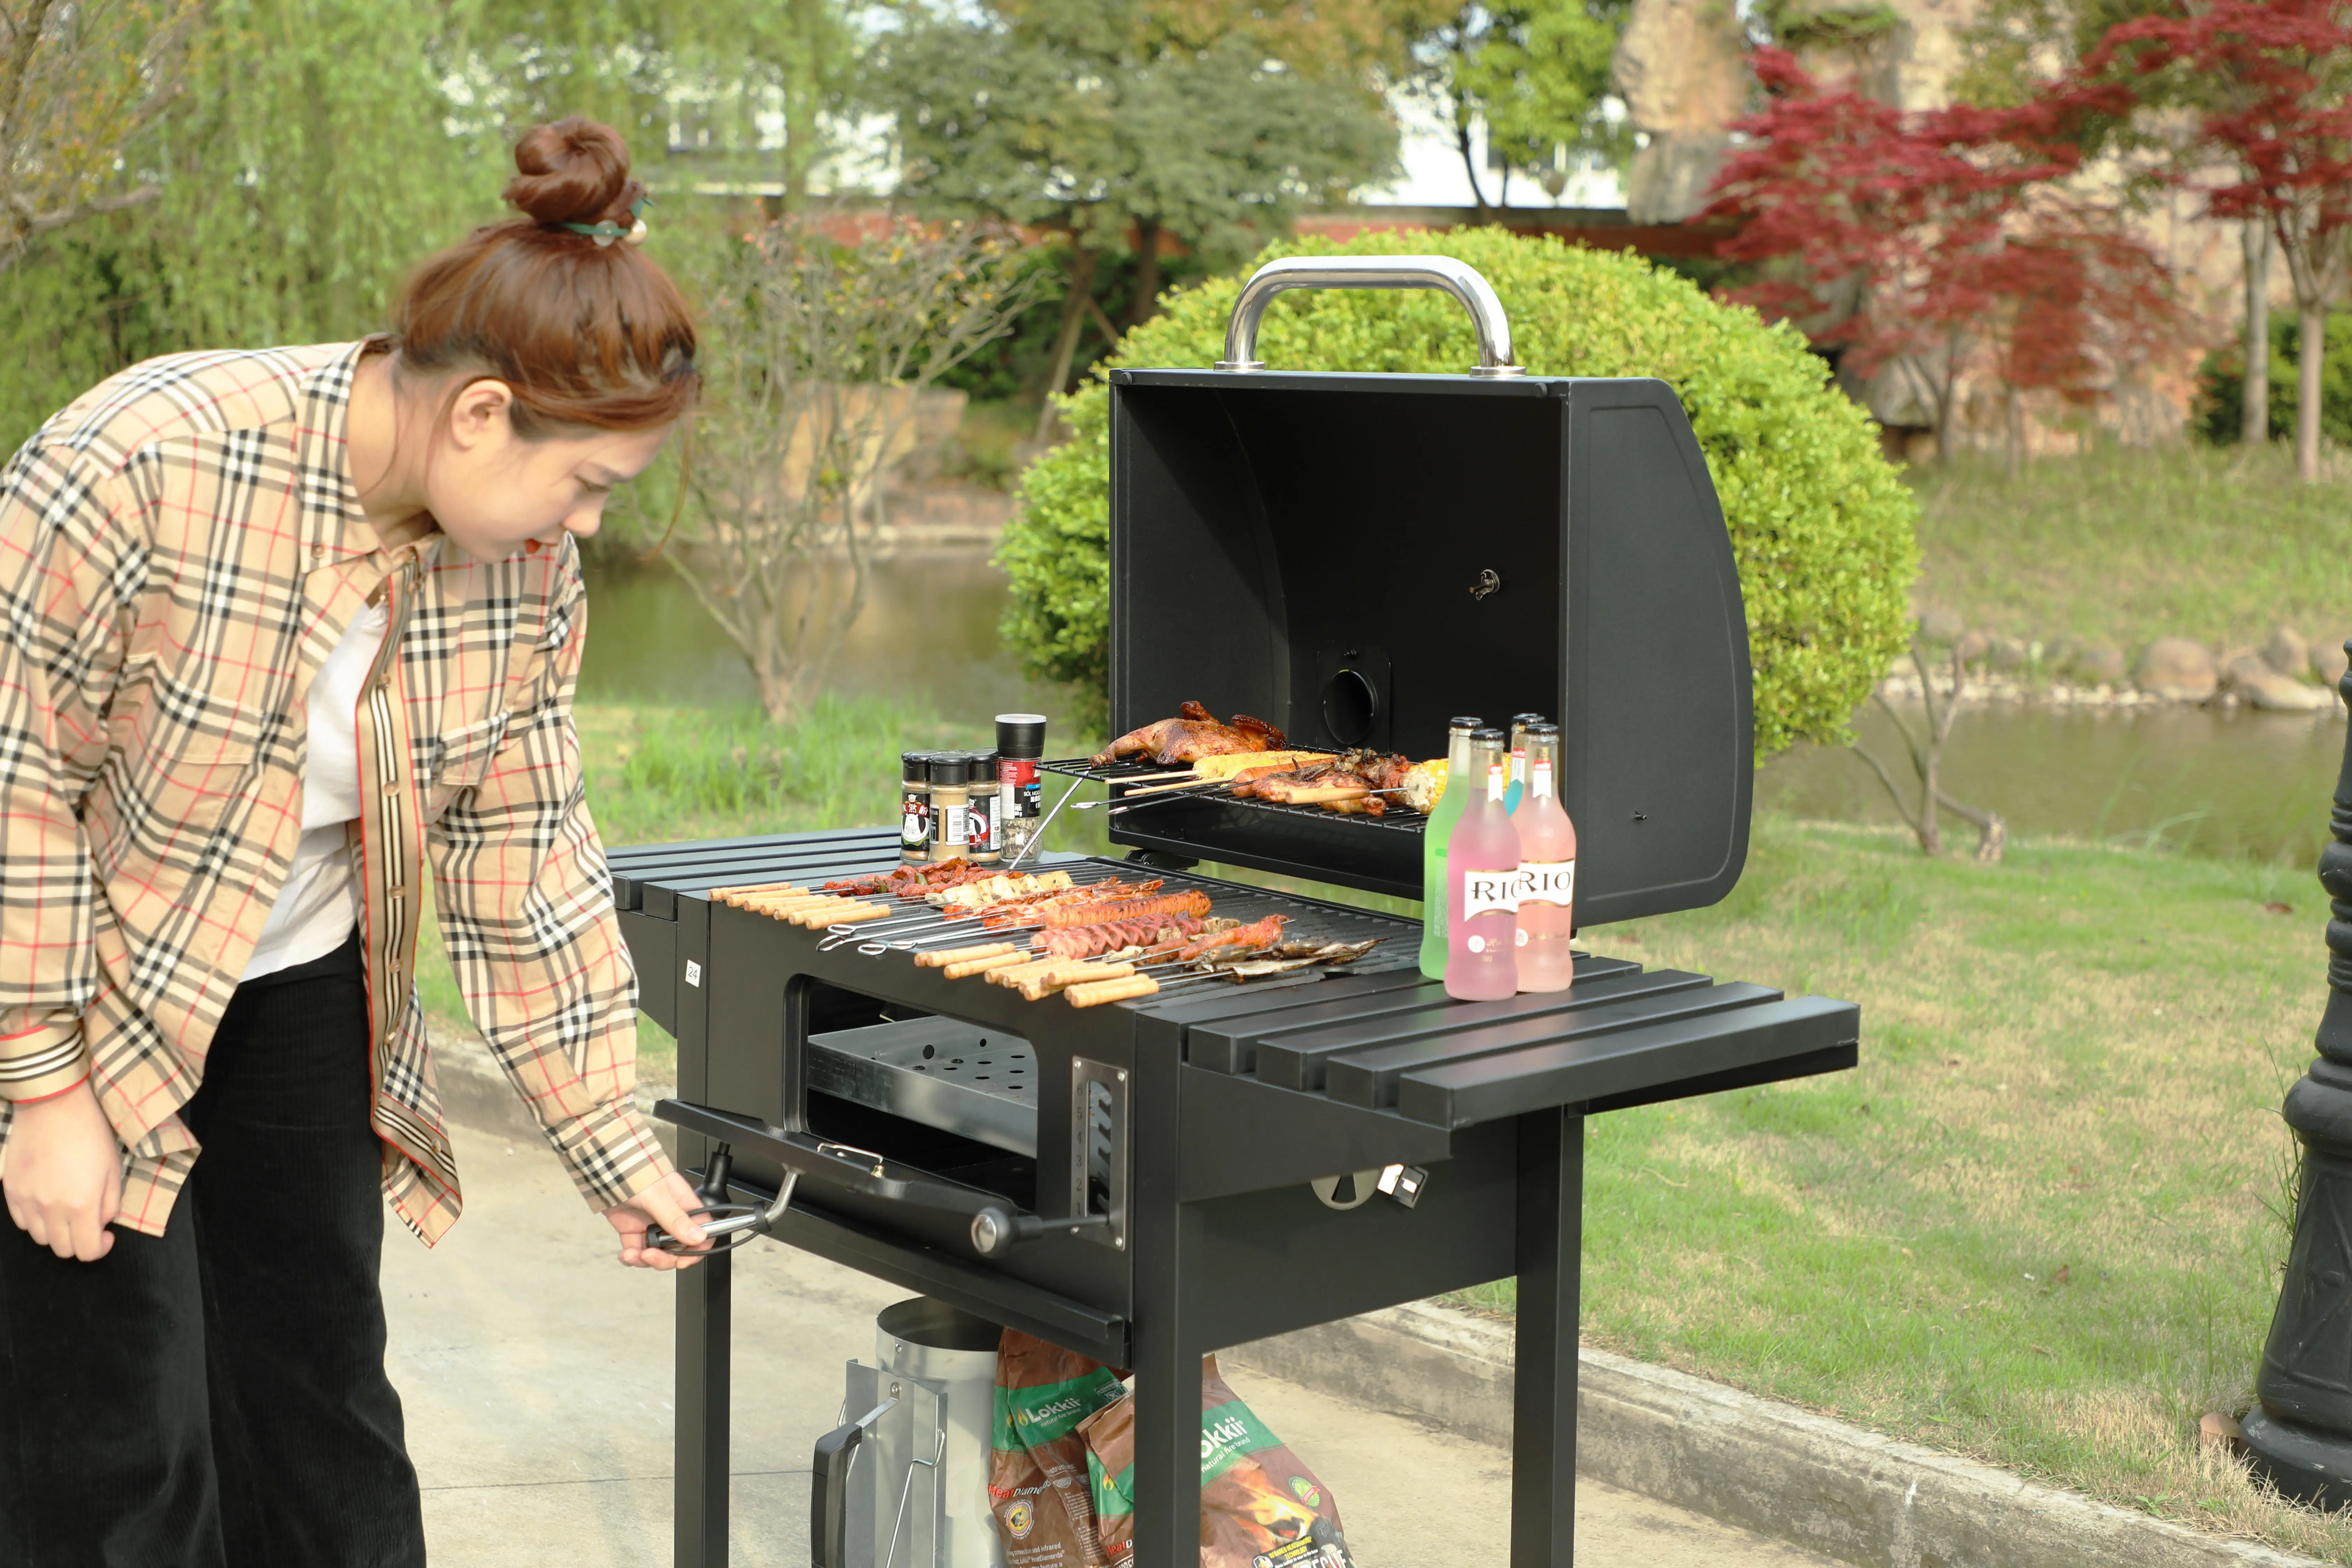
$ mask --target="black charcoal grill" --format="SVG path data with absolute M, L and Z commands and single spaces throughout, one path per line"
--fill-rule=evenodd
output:
M 1581 954 L 1570 993 L 1458 1004 L 1417 972 L 1418 922 L 1196 874 L 1205 859 L 1417 896 L 1421 819 L 1192 799 L 1119 815 L 1111 830 L 1130 858 L 1045 858 L 1076 879 L 1160 877 L 1244 921 L 1279 910 L 1288 936 L 1382 941 L 1349 967 L 1248 983 L 1168 976 L 1160 995 L 1084 1009 L 916 966 L 917 950 L 983 940 L 926 912 L 839 933 L 801 929 L 714 899 L 714 889 L 831 879 L 894 867 L 898 837 L 885 828 L 618 849 L 611 859 L 645 1011 L 679 1039 L 679 1092 L 661 1106 L 688 1167 L 713 1169 L 736 1201 L 775 1210 L 769 1236 L 1136 1373 L 1137 1568 L 1191 1568 L 1197 1557 L 1199 1357 L 1215 1349 L 1516 1274 L 1519 1290 L 1513 1568 L 1570 1563 L 1583 1118 L 1607 1110 L 1851 1067 L 1857 1058 L 1856 1007 Z M 1719 510 L 1678 405 L 1662 384 L 1511 375 L 1507 326 L 1477 275 L 1443 258 L 1273 263 L 1247 286 L 1220 371 L 1118 373 L 1112 389 L 1113 723 L 1127 728 L 1172 713 L 1181 700 L 1268 719 L 1309 745 L 1375 744 L 1432 755 L 1454 711 L 1563 713 L 1563 793 L 1580 827 L 1579 915 L 1585 924 L 1707 903 L 1732 887 L 1744 858 L 1751 751 L 1744 621 Z M 1445 287 L 1474 310 L 1483 374 L 1459 377 L 1271 374 L 1248 362 L 1256 313 L 1273 289 L 1303 285 Z M 677 1563 L 711 1568 L 726 1562 L 730 1267 L 723 1254 L 678 1278 Z M 821 1463 L 812 1544 L 825 1568 L 840 1564 L 839 1506 Z

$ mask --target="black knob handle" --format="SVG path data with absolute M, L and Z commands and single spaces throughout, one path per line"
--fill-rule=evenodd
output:
M 1003 1207 L 992 1205 L 982 1209 L 974 1215 L 970 1230 L 975 1251 L 987 1258 L 1002 1257 L 1018 1244 L 1034 1239 L 1044 1232 L 1044 1223 L 1034 1215 L 1017 1215 Z
M 1000 1258 L 1017 1245 L 1032 1241 L 1049 1234 L 1076 1234 L 1109 1226 L 1111 1217 L 1106 1214 L 1093 1214 L 1074 1217 L 1049 1219 L 1029 1213 L 1016 1213 L 996 1205 L 981 1208 L 973 1216 L 970 1232 L 975 1250 L 986 1258 Z

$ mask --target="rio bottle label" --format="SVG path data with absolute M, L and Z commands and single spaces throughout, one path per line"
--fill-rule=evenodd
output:
M 1525 862 L 1518 868 L 1517 894 L 1518 906 L 1537 901 L 1565 908 L 1572 906 L 1576 862 L 1570 859 L 1565 861 Z

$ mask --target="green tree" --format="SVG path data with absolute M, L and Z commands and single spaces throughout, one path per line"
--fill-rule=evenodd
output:
M 647 183 L 657 185 L 690 171 L 700 179 L 781 179 L 786 206 L 796 211 L 806 203 L 810 171 L 826 151 L 820 116 L 839 105 L 853 38 L 835 0 L 733 0 L 693 5 L 666 5 L 657 0 L 468 0 L 450 10 L 446 49 L 472 116 L 485 132 L 509 139 L 523 127 L 571 113 L 589 114 L 624 130 Z M 782 145 L 769 161 L 761 121 L 778 112 L 782 120 Z
M 1307 239 L 1268 248 L 1258 262 L 1284 254 L 1450 254 L 1479 268 L 1507 307 L 1518 361 L 1538 374 L 1657 375 L 1677 391 L 1711 469 L 1739 565 L 1754 667 L 1755 734 L 1759 758 L 1799 740 L 1843 741 L 1851 716 L 1908 640 L 1907 596 L 1917 570 L 1915 498 L 1881 453 L 1870 417 L 1835 388 L 1793 327 L 1765 327 L 1752 311 L 1709 300 L 1686 280 L 1634 258 L 1487 229 L 1363 234 L 1342 247 Z M 1034 462 L 1021 479 L 1022 502 L 997 553 L 1014 587 L 1003 634 L 1034 677 L 1074 682 L 1100 720 L 1108 673 L 1108 387 L 1095 378 L 1064 404 L 1072 438 Z M 1475 357 L 1468 321 L 1452 300 L 1430 291 L 1303 290 L 1282 294 L 1265 314 L 1258 349 L 1266 363 L 1288 369 L 1456 373 Z M 1226 322 L 1246 272 L 1237 272 L 1171 295 L 1160 316 L 1128 335 L 1112 364 L 1206 365 L 1220 356 Z
M 1401 83 L 1453 131 L 1481 222 L 1507 202 L 1509 172 L 1516 167 L 1542 181 L 1556 169 L 1559 153 L 1620 162 L 1630 145 L 1622 121 L 1606 113 L 1613 54 L 1631 8 L 1630 0 L 1528 0 L 1509 6 L 1434 0 L 1409 0 L 1398 16 L 1407 38 L 1408 63 Z M 1484 120 L 1490 146 L 1501 156 L 1503 174 L 1496 202 L 1490 204 L 1480 177 L 1474 127 Z
M 1269 52 L 1280 32 L 1246 25 L 1252 7 L 1192 5 L 1161 13 L 1138 0 L 1001 0 L 982 8 L 916 9 L 869 54 L 866 96 L 895 118 L 904 193 L 929 207 L 1052 227 L 1066 236 L 1066 300 L 1049 368 L 1049 391 L 1066 384 L 1079 333 L 1091 310 L 1108 338 L 1118 336 L 1093 297 L 1099 258 L 1139 230 L 1139 259 L 1155 269 L 1161 229 L 1210 257 L 1234 258 L 1287 226 L 1300 205 L 1340 197 L 1392 168 L 1396 137 L 1365 71 L 1344 67 L 1351 53 L 1276 6 L 1274 22 L 1297 25 L 1299 52 L 1320 68 L 1337 57 L 1343 68 L 1305 70 Z M 1156 275 L 1144 276 L 1136 293 L 1156 294 Z M 1210 26 L 1221 14 L 1237 25 Z
M 129 158 L 142 132 L 176 100 L 184 84 L 184 35 L 195 11 L 194 0 L 0 0 L 0 269 L 12 265 L 33 240 L 98 216 L 143 205 L 161 196 L 161 185 L 131 166 Z
M 513 133 L 531 121 L 577 110 L 605 117 L 628 135 L 642 178 L 672 193 L 715 167 L 700 152 L 671 157 L 668 129 L 678 95 L 690 91 L 745 111 L 803 79 L 784 110 L 814 123 L 846 53 L 835 0 L 714 0 L 670 17 L 648 0 L 450 0 L 446 5 L 383 5 L 380 0 L 206 0 L 147 99 L 116 98 L 110 119 L 85 104 L 91 136 L 129 116 L 137 126 L 94 198 L 36 197 L 42 213 L 80 205 L 79 222 L 36 234 L 16 267 L 0 272 L 0 352 L 14 371 L 0 394 L 0 442 L 11 447 L 81 388 L 141 357 L 204 346 L 348 338 L 381 327 L 403 269 L 475 225 L 498 218 Z M 91 60 L 152 57 L 176 0 L 98 0 L 51 28 L 114 29 L 76 43 Z M 657 253 L 692 273 L 708 216 L 675 200 L 656 214 Z M 788 141 L 784 186 L 803 191 L 816 134 Z M 758 144 L 752 120 L 721 125 L 717 166 Z M 37 50 L 26 73 L 58 73 Z M 34 0 L 4 0 L 13 17 Z M 120 92 L 120 71 L 99 81 Z

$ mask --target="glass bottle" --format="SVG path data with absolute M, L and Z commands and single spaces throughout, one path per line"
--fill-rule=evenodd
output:
M 1576 828 L 1557 798 L 1557 775 L 1559 730 L 1557 725 L 1536 721 L 1526 732 L 1528 777 L 1526 794 L 1511 816 L 1519 842 L 1517 930 L 1517 985 L 1521 992 L 1556 993 L 1570 989 L 1573 977 L 1571 946 L 1576 847 Z
M 1460 782 L 1467 799 L 1463 816 L 1454 826 L 1448 847 L 1449 950 L 1444 984 L 1448 995 L 1463 1000 L 1493 1000 L 1512 996 L 1518 989 L 1517 958 L 1517 907 L 1520 858 L 1518 837 L 1505 805 L 1508 774 L 1504 731 L 1482 728 L 1472 734 L 1469 776 Z M 1448 794 L 1456 787 L 1449 776 Z
M 1536 713 L 1522 713 L 1513 716 L 1510 725 L 1509 775 L 1506 796 L 1506 809 L 1515 814 L 1523 797 L 1527 771 L 1526 732 L 1530 726 L 1543 721 L 1543 716 Z
M 1469 738 L 1483 721 L 1475 717 L 1458 717 L 1449 720 L 1446 786 L 1423 828 L 1423 928 L 1419 969 L 1427 979 L 1444 979 L 1448 952 L 1447 854 L 1450 836 L 1468 800 Z

